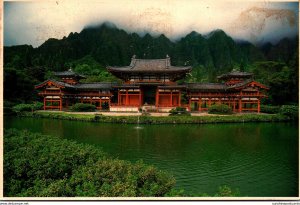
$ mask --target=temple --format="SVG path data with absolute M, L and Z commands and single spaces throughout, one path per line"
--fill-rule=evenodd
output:
M 79 80 L 86 78 L 70 70 L 53 74 L 61 80 L 50 79 L 34 87 L 39 90 L 39 95 L 43 98 L 44 104 L 44 110 L 53 109 L 62 110 L 78 102 L 94 104 L 98 110 L 108 109 L 107 110 L 120 112 L 125 111 L 139 111 L 140 109 L 151 112 L 167 112 L 171 109 L 177 107 L 184 107 L 188 110 L 197 112 L 206 111 L 212 104 L 227 104 L 236 112 L 260 112 L 260 102 L 262 98 L 267 97 L 265 93 L 268 87 L 260 83 L 253 80 L 253 74 L 244 72 L 234 71 L 218 76 L 219 83 L 192 83 L 180 84 L 176 82 L 184 77 L 193 69 L 189 66 L 180 67 L 171 65 L 170 57 L 167 55 L 165 59 L 137 59 L 134 55 L 129 66 L 121 67 L 116 67 L 108 66 L 107 70 L 115 76 L 123 81 L 122 83 L 83 83 Z

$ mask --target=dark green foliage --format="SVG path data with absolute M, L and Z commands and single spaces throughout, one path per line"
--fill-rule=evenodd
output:
M 192 115 L 185 109 L 187 108 L 177 107 L 172 109 L 168 112 L 171 113 L 168 115 L 173 116 L 188 116 Z
M 237 190 L 233 190 L 229 187 L 225 185 L 224 186 L 220 186 L 217 194 L 213 195 L 216 197 L 235 197 L 240 196 L 240 194 L 238 190 L 236 189 Z
M 109 103 L 107 102 L 105 102 L 101 104 L 102 111 L 103 110 L 109 110 Z
M 276 114 L 280 112 L 280 106 L 263 105 L 262 105 L 260 106 L 260 110 L 262 113 L 275 114 Z
M 264 53 L 268 60 L 278 61 L 283 62 L 287 64 L 292 60 L 294 54 L 298 52 L 298 36 L 297 36 L 293 38 L 284 38 L 279 41 L 276 45 L 268 44 L 263 45 L 261 49 Z
M 44 104 L 40 102 L 36 102 L 32 104 L 19 104 L 12 107 L 12 110 L 16 113 L 18 114 L 24 112 L 31 112 L 42 109 L 43 105 Z
M 291 103 L 291 102 L 296 103 L 298 102 L 298 67 L 297 63 L 295 63 L 288 65 L 284 63 L 277 62 L 271 61 L 266 61 L 262 62 L 256 62 L 251 69 L 254 74 L 257 81 L 265 84 L 271 88 L 267 92 L 268 98 L 265 103 L 276 105 L 279 105 Z
M 74 104 L 71 108 L 71 111 L 78 112 L 94 112 L 96 110 L 96 106 L 91 104 L 79 103 Z
M 33 76 L 28 72 L 28 69 L 22 70 L 6 67 L 8 68 L 4 68 L 4 99 L 6 100 L 18 102 L 31 102 L 31 101 L 36 99 L 37 98 L 37 94 L 34 90 L 34 85 L 38 83 L 39 81 Z
M 120 160 L 112 159 L 98 149 L 89 145 L 78 144 L 72 141 L 44 135 L 31 133 L 27 131 L 6 130 L 4 140 L 4 196 L 37 197 L 69 197 L 80 196 L 101 197 L 130 196 L 134 197 L 141 196 L 163 196 L 170 192 L 175 183 L 175 179 L 167 173 L 158 170 L 152 166 L 148 166 L 140 162 L 134 164 Z
M 232 114 L 232 110 L 231 107 L 227 106 L 229 105 L 221 104 L 215 104 L 213 105 L 208 108 L 208 113 L 213 114 Z
M 299 107 L 295 105 L 283 105 L 280 109 L 280 113 L 289 117 L 292 119 L 298 119 L 299 117 Z
M 100 65 L 91 55 L 87 55 L 80 59 L 67 63 L 67 67 L 73 68 L 75 72 L 85 75 L 87 78 L 80 81 L 83 82 L 108 82 L 119 81 L 119 79 L 118 79 L 108 72 L 104 66 Z

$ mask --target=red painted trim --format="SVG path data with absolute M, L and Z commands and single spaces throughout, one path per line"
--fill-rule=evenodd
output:
M 50 80 L 48 80 L 43 83 L 37 86 L 35 86 L 35 90 L 36 89 L 43 87 L 49 83 L 50 82 L 54 85 L 60 88 L 66 88 L 63 86 L 59 85 L 56 83 Z

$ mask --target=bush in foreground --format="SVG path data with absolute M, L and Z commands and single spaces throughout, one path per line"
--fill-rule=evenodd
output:
M 231 107 L 227 106 L 229 105 L 221 104 L 217 104 L 210 106 L 208 109 L 208 113 L 211 114 L 232 114 L 232 111 Z
M 299 110 L 298 106 L 294 105 L 283 105 L 280 109 L 280 113 L 283 115 L 290 117 L 292 119 L 298 119 L 299 117 Z
M 78 103 L 74 104 L 71 108 L 71 111 L 84 112 L 92 112 L 96 110 L 96 106 L 91 104 Z
M 280 106 L 265 105 L 261 105 L 260 110 L 262 113 L 275 114 L 279 113 L 280 111 Z
M 40 102 L 36 102 L 32 104 L 20 104 L 13 106 L 12 110 L 16 113 L 18 114 L 24 112 L 31 112 L 42 109 L 43 105 L 44 104 Z
M 188 116 L 192 115 L 185 109 L 187 108 L 177 107 L 172 109 L 168 112 L 171 113 L 168 115 L 173 116 Z
M 155 196 L 155 197 L 164 196 L 170 192 L 175 184 L 175 179 L 170 175 L 151 166 L 147 166 L 141 162 L 136 163 L 132 163 L 120 160 L 112 159 L 95 147 L 88 145 L 79 144 L 72 141 L 44 135 L 33 133 L 27 131 L 5 130 L 4 145 L 4 196 L 25 197 L 66 197 L 83 196 L 96 197 L 100 196 L 105 197 L 110 197 L 123 196 L 132 197 Z

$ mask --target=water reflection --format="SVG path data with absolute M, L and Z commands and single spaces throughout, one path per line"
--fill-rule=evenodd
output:
M 297 196 L 298 192 L 298 128 L 295 124 L 275 123 L 252 123 L 230 124 L 184 125 L 141 125 L 143 129 L 136 129 L 136 125 L 112 124 L 105 124 L 47 119 L 5 118 L 5 128 L 13 127 L 21 129 L 27 128 L 32 131 L 46 134 L 55 135 L 100 147 L 105 151 L 116 157 L 132 161 L 142 159 L 147 163 L 155 165 L 159 168 L 173 173 L 177 181 L 177 186 L 182 187 L 190 192 L 198 192 L 215 193 L 220 185 L 227 185 L 233 188 L 239 188 L 241 194 L 249 196 Z

